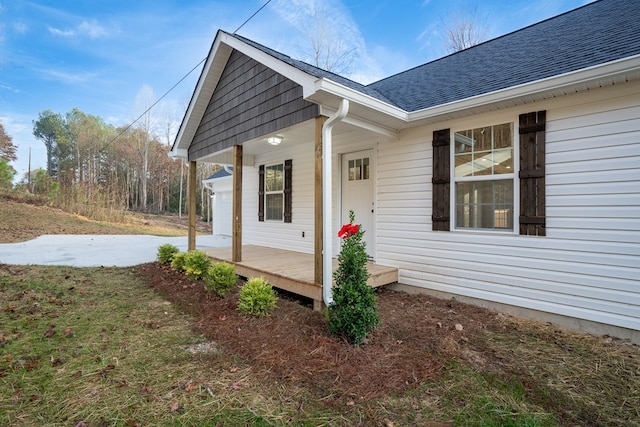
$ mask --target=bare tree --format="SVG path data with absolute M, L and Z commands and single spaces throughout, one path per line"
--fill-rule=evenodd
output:
M 162 122 L 160 124 L 162 135 L 166 140 L 166 146 L 171 147 L 175 134 L 176 128 L 178 124 L 176 121 L 176 114 L 174 106 L 170 102 L 166 102 L 161 105 L 160 119 Z
M 326 7 L 319 3 L 316 3 L 310 15 L 309 15 L 305 26 L 310 46 L 310 50 L 309 55 L 312 60 L 312 64 L 325 70 L 344 75 L 350 73 L 357 51 L 355 46 L 350 46 L 341 35 Z
M 139 91 L 136 97 L 136 103 L 137 109 L 142 116 L 139 127 L 142 131 L 140 134 L 142 137 L 141 145 L 139 145 L 142 158 L 141 185 L 141 192 L 140 197 L 141 207 L 143 210 L 147 207 L 149 164 L 149 152 L 152 139 L 153 123 L 153 119 L 150 112 L 150 109 L 154 102 L 154 93 L 152 88 L 145 84 Z
M 447 19 L 444 20 L 443 27 L 445 31 L 445 47 L 449 53 L 457 52 L 471 47 L 481 43 L 487 39 L 487 28 L 482 18 L 478 16 L 478 8 L 476 3 L 471 3 L 466 6 L 462 6 L 458 9 L 450 12 Z

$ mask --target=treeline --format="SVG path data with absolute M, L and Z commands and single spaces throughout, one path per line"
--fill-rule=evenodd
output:
M 186 178 L 188 174 L 188 162 L 168 157 L 171 141 L 168 131 L 163 143 L 150 125 L 151 119 L 144 117 L 139 126 L 116 127 L 105 122 L 102 118 L 74 109 L 65 114 L 55 113 L 49 110 L 42 111 L 34 122 L 33 135 L 43 143 L 47 154 L 47 169 L 38 169 L 28 172 L 15 187 L 33 194 L 45 196 L 52 203 L 64 209 L 97 219 L 104 219 L 128 210 L 159 213 L 186 211 Z M 200 182 L 216 170 L 214 165 L 198 164 L 197 197 L 198 214 L 208 219 L 208 195 Z

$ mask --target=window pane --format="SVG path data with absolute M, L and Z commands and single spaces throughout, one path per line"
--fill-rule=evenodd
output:
M 454 134 L 455 146 L 455 154 L 462 153 L 471 153 L 473 145 L 472 132 L 470 129 L 465 131 L 459 131 Z
M 478 128 L 473 130 L 473 135 L 475 142 L 473 146 L 473 151 L 486 151 L 492 149 L 492 143 L 491 138 L 492 136 L 491 127 L 486 127 L 484 128 Z
M 284 165 L 282 164 L 271 166 L 267 166 L 265 170 L 265 188 L 267 192 L 276 191 L 283 191 L 284 187 Z
M 481 176 L 513 173 L 513 123 L 498 125 L 459 131 L 454 134 L 455 140 L 455 177 Z
M 469 176 L 473 176 L 473 168 L 472 155 L 470 154 L 455 155 L 455 176 L 460 177 Z
M 283 193 L 278 193 L 276 194 L 267 194 L 265 197 L 265 215 L 267 220 L 283 220 Z
M 456 183 L 456 227 L 465 228 L 504 229 L 513 229 L 513 180 L 500 180 L 498 181 L 470 182 Z
M 363 165 L 363 175 L 362 179 L 364 180 L 368 180 L 369 178 L 369 158 L 364 158 L 362 159 Z
M 349 160 L 348 165 L 349 163 L 349 181 L 355 181 L 357 178 L 358 180 L 357 173 L 359 174 L 355 165 L 355 160 Z
M 507 148 L 494 151 L 493 156 L 493 174 L 502 174 L 513 173 L 513 148 Z
M 487 175 L 493 174 L 493 156 L 491 151 L 487 152 L 477 153 L 474 156 L 474 176 Z
M 504 124 L 493 126 L 494 143 L 493 145 L 494 149 L 498 149 L 503 148 L 512 147 L 513 135 L 513 123 Z

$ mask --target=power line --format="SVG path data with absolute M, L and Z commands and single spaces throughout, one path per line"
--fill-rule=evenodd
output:
M 197 64 L 176 83 L 168 90 L 158 99 L 134 120 L 128 125 L 117 135 L 104 145 L 100 151 L 101 151 L 107 148 L 121 136 L 126 132 L 156 105 L 163 99 L 184 80 L 204 62 L 207 58 L 206 57 Z M 259 13 L 263 9 L 271 2 L 271 0 L 267 0 L 265 4 L 263 5 L 239 26 L 232 34 L 236 34 L 239 30 Z
M 271 0 L 267 0 L 267 2 L 262 6 L 246 20 L 232 33 L 235 34 L 246 24 L 263 9 L 271 2 Z
M 204 58 L 197 64 L 177 82 L 158 99 L 149 107 L 127 126 L 117 135 L 108 142 L 102 147 L 100 151 L 101 151 L 107 148 L 121 136 L 126 132 L 146 114 L 165 97 L 183 81 L 204 62 L 208 58 Z

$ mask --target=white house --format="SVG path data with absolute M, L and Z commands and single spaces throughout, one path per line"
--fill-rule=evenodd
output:
M 640 342 L 640 3 L 636 0 L 602 0 L 366 86 L 291 58 L 241 36 L 218 31 L 171 152 L 194 162 L 234 163 L 234 194 L 238 199 L 233 216 L 234 256 L 241 256 L 241 246 L 249 244 L 313 254 L 324 286 L 330 290 L 330 259 L 338 251 L 337 231 L 351 209 L 367 232 L 367 250 L 376 263 L 398 268 L 398 289 L 450 297 L 590 331 L 613 334 Z M 267 142 L 270 137 L 283 138 L 278 146 Z

